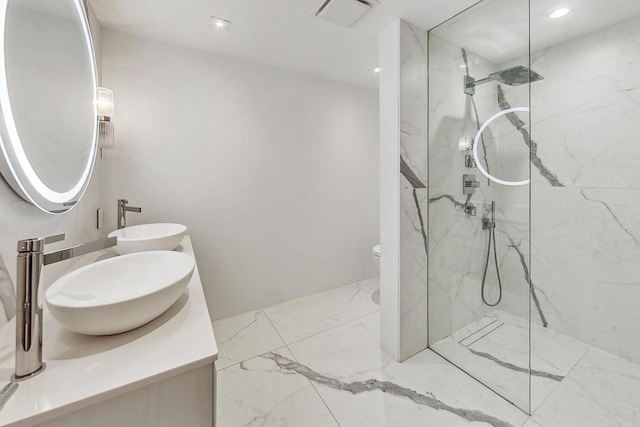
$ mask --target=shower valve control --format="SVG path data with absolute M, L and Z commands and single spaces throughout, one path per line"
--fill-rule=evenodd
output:
M 467 203 L 466 203 L 464 207 L 464 211 L 467 215 L 472 216 L 476 216 L 477 212 L 477 210 L 476 206 L 469 202 Z
M 479 187 L 480 187 L 480 182 L 475 179 L 476 178 L 474 174 L 464 174 L 463 177 L 463 194 L 465 195 L 469 195 L 474 194 L 476 190 L 475 189 Z
M 477 168 L 476 163 L 472 155 L 465 155 L 465 167 L 470 168 Z
M 484 218 L 482 221 L 482 229 L 485 230 L 489 230 L 495 228 L 496 225 L 495 222 L 487 218 Z

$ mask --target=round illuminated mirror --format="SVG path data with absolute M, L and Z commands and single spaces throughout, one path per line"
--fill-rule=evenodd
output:
M 92 174 L 97 148 L 98 121 L 96 111 L 96 96 L 97 78 L 95 60 L 89 25 L 83 0 L 0 0 L 0 23 L 4 24 L 0 36 L 0 143 L 2 154 L 0 170 L 5 179 L 20 196 L 48 213 L 63 213 L 75 206 L 85 192 Z

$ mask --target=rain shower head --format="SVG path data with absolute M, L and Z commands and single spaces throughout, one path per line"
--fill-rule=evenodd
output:
M 472 77 L 468 75 L 464 76 L 464 93 L 470 95 L 475 95 L 475 87 L 482 84 L 494 81 L 512 86 L 517 86 L 538 81 L 544 79 L 541 75 L 532 70 L 522 65 L 509 68 L 492 73 L 487 77 L 477 81 Z

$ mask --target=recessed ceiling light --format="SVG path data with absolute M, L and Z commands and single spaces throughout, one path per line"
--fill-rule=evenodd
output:
M 375 73 L 379 73 L 381 71 L 381 67 L 377 66 L 373 68 L 373 72 Z
M 229 31 L 229 30 L 231 23 L 230 21 L 214 16 L 211 16 L 211 18 L 212 22 L 216 29 L 219 29 Z
M 572 9 L 566 8 L 560 8 L 553 12 L 550 16 L 552 18 L 559 18 L 564 16 L 568 14 L 571 10 Z

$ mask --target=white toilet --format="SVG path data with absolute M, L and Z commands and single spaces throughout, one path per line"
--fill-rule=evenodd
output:
M 375 261 L 378 268 L 379 270 L 380 266 L 380 244 L 376 245 L 372 248 L 372 255 Z

